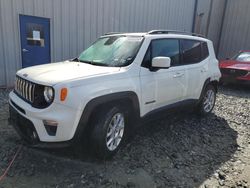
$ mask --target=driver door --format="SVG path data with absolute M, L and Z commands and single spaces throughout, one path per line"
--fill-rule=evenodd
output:
M 162 107 L 181 101 L 185 97 L 187 90 L 186 85 L 187 87 L 186 73 L 185 66 L 180 66 L 181 57 L 180 52 L 180 43 L 178 39 L 159 39 L 155 40 L 152 40 L 150 45 L 147 51 L 142 64 L 140 75 L 142 96 L 142 99 L 144 107 L 144 114 L 158 108 Z M 156 71 L 150 71 L 151 63 L 153 58 L 159 56 L 170 57 L 171 61 L 171 66 L 167 69 L 160 69 Z

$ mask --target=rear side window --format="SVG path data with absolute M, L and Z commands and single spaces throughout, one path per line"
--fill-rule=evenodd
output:
M 191 64 L 200 62 L 202 59 L 202 52 L 201 43 L 200 41 L 190 40 L 182 40 L 182 46 L 183 60 L 183 64 Z
M 202 60 L 206 59 L 209 55 L 209 52 L 207 42 L 201 42 L 202 52 Z
M 181 40 L 181 44 L 183 59 L 182 64 L 191 64 L 198 63 L 202 61 L 208 57 L 209 56 L 209 52 L 207 42 L 202 41 L 190 40 Z

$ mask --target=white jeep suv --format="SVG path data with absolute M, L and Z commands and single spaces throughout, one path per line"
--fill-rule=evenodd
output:
M 218 82 L 221 76 L 211 40 L 193 34 L 188 34 L 183 32 L 154 30 L 147 33 L 110 33 L 101 37 L 75 59 L 62 62 L 36 66 L 19 70 L 16 75 L 15 89 L 9 94 L 10 114 L 10 121 L 21 136 L 31 144 L 38 146 L 55 146 L 64 144 L 73 143 L 83 136 L 89 137 L 91 144 L 99 157 L 109 157 L 116 153 L 122 144 L 128 132 L 134 128 L 142 120 L 148 117 L 154 117 L 160 111 L 168 112 L 192 106 L 202 115 L 210 113 L 214 107 Z

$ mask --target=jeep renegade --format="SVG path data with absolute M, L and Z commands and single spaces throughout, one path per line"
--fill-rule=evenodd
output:
M 215 103 L 217 87 L 221 75 L 215 55 L 213 45 L 211 41 L 199 35 L 175 31 L 155 30 L 147 33 L 109 33 L 101 37 L 75 59 L 62 62 L 35 66 L 19 70 L 16 75 L 15 88 L 9 95 L 10 113 L 10 119 L 19 134 L 27 141 L 35 146 L 52 145 L 63 143 L 72 143 L 84 135 L 88 136 L 93 147 L 99 157 L 111 157 L 119 150 L 128 132 L 141 120 L 163 110 L 181 109 L 185 106 L 193 106 L 199 114 L 205 115 L 211 112 Z

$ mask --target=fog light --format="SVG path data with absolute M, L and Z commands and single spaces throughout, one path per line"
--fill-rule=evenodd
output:
M 46 130 L 48 134 L 48 135 L 53 136 L 55 136 L 56 135 L 58 122 L 53 120 L 43 120 L 44 125 Z
M 53 120 L 43 120 L 44 125 L 55 126 L 59 125 L 58 124 L 58 122 Z

